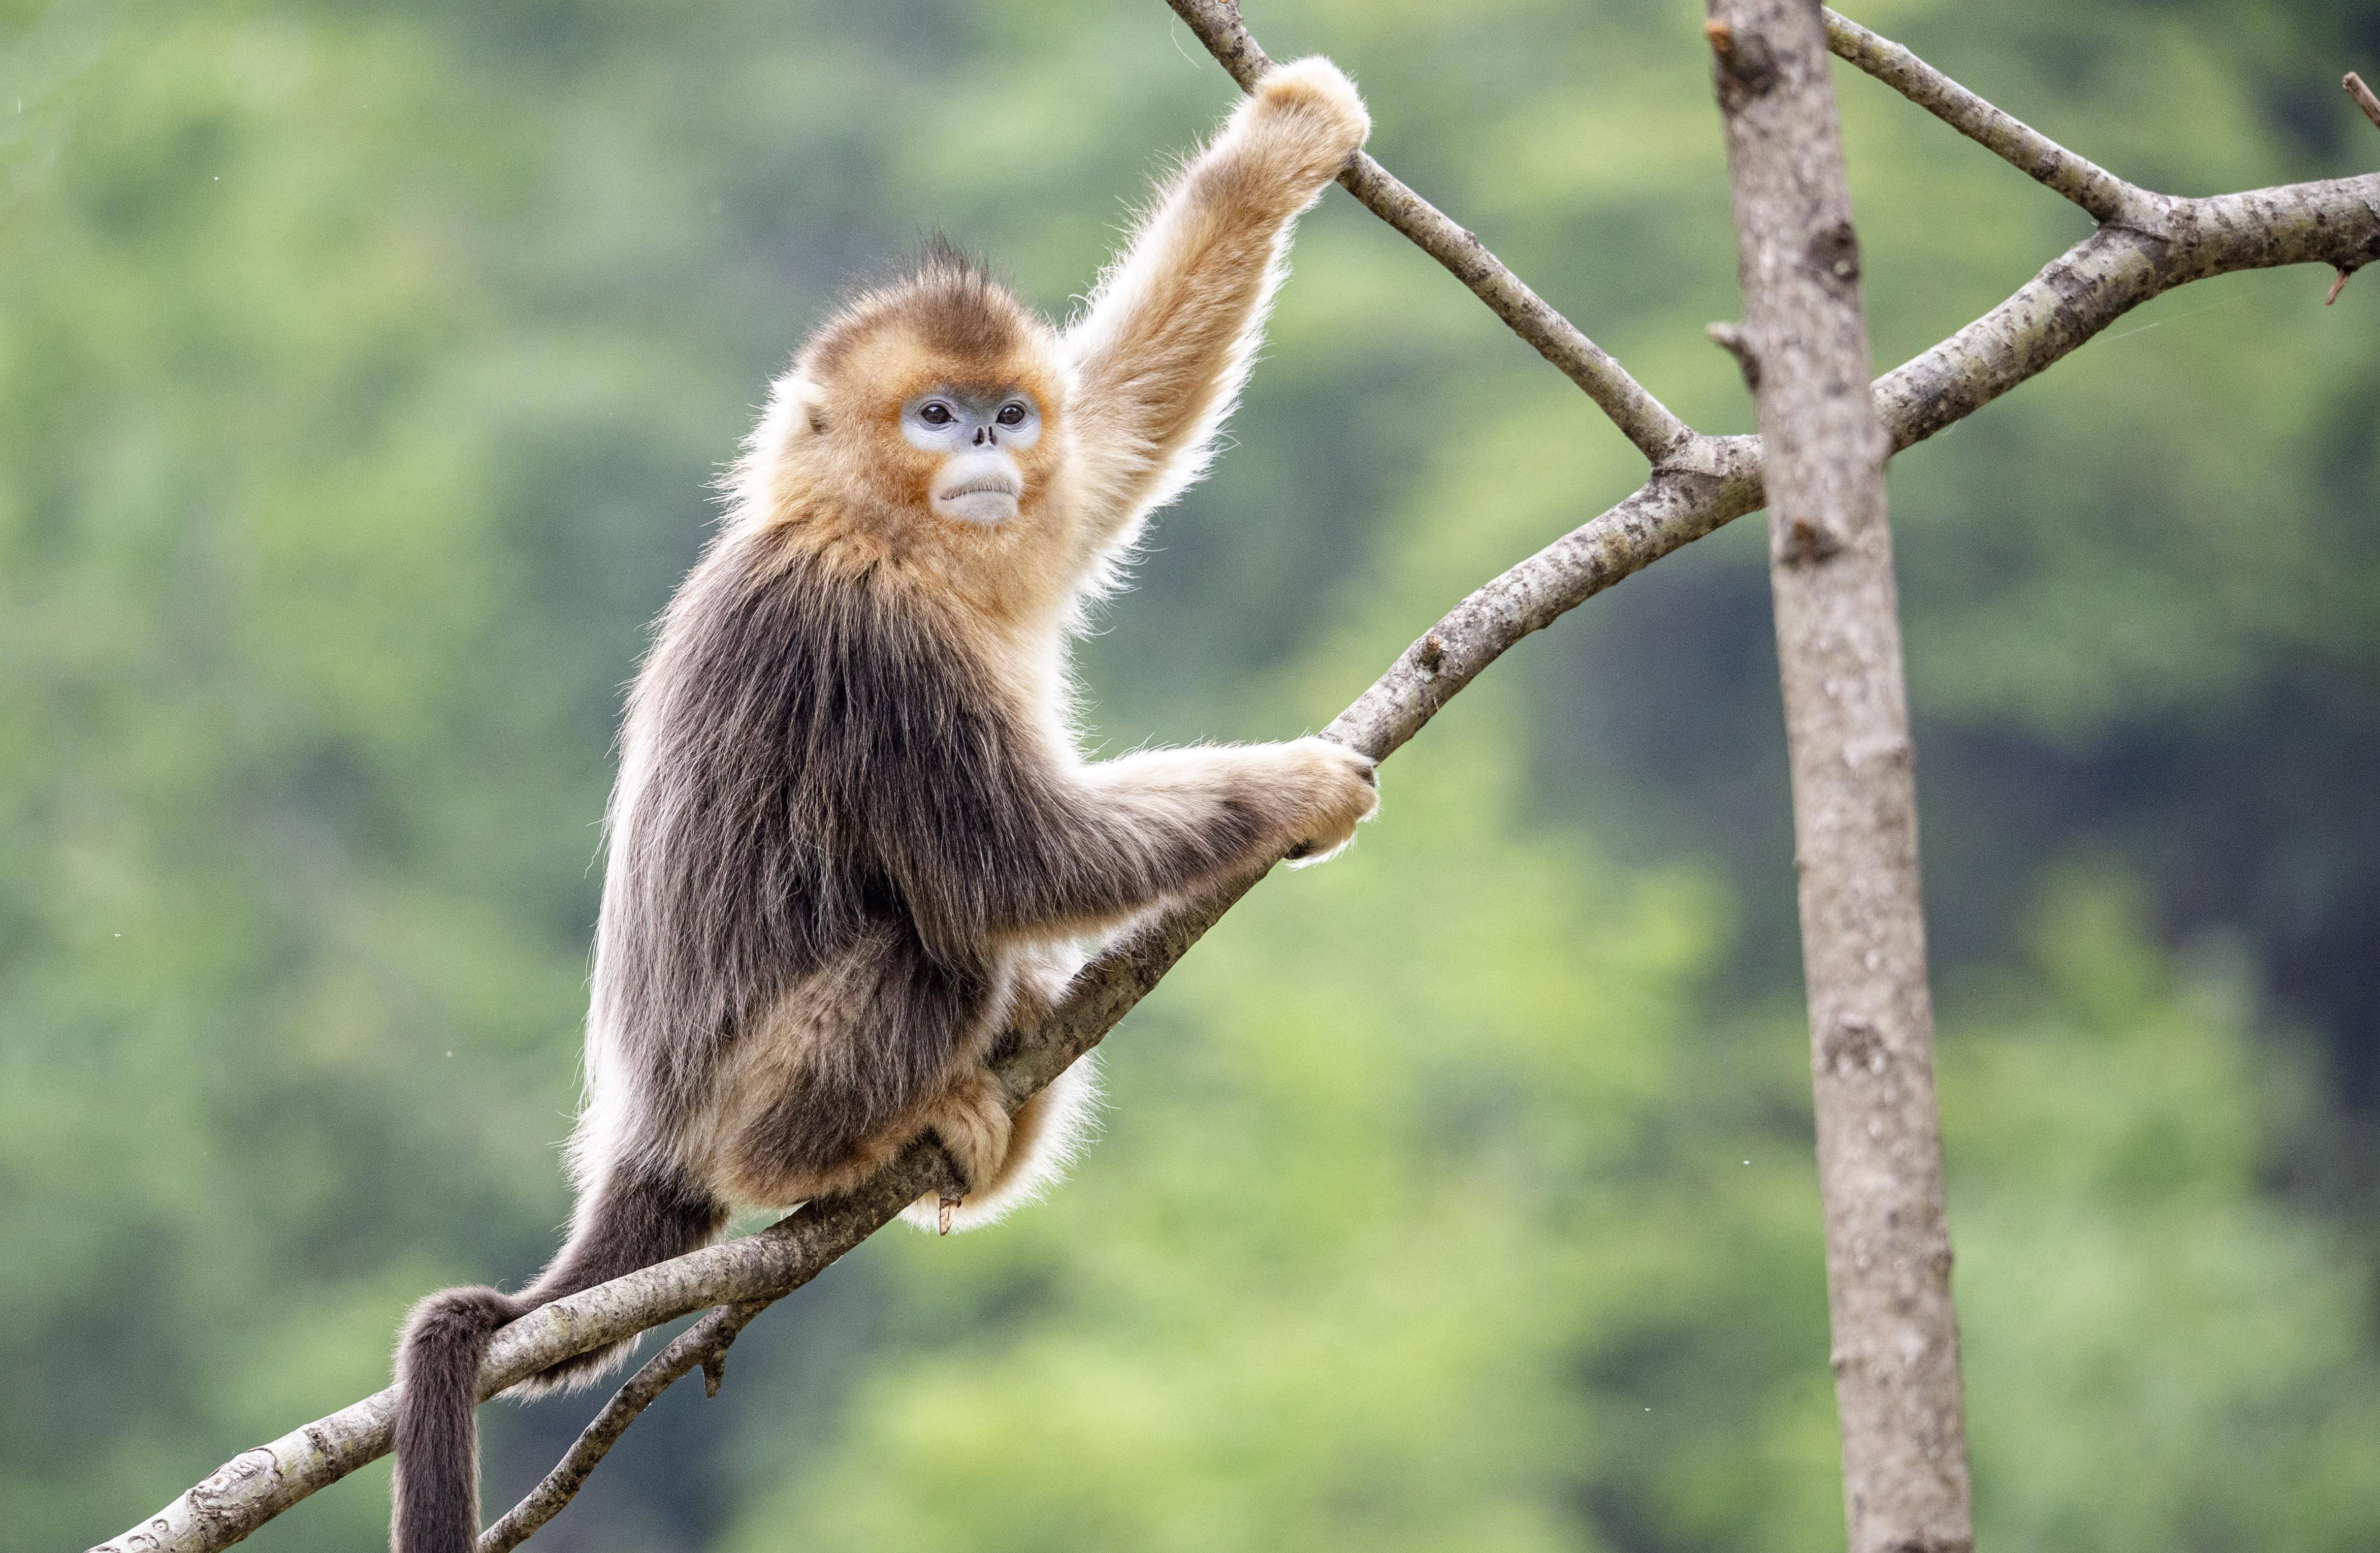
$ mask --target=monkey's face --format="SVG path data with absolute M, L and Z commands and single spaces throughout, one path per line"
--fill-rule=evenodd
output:
M 939 462 L 924 486 L 928 508 L 939 516 L 972 524 L 995 525 L 1016 518 L 1028 485 L 1019 455 L 1029 454 L 1041 439 L 1044 419 L 1035 396 L 1022 385 L 1002 385 L 990 389 L 945 382 L 937 383 L 900 406 L 898 422 L 902 437 L 910 446 L 934 456 Z
M 1013 533 L 1050 494 L 1062 456 L 1062 378 L 1022 325 L 1004 331 L 998 349 L 953 350 L 896 313 L 836 355 L 815 385 L 813 428 L 844 472 L 880 507 L 896 510 L 916 539 L 973 544 Z
M 763 431 L 779 440 L 756 470 L 771 482 L 771 506 L 809 523 L 862 532 L 979 601 L 1014 611 L 1062 591 L 1073 508 L 1067 372 L 1052 328 L 978 269 L 931 257 L 917 273 L 851 301 L 807 345 L 780 390 Z

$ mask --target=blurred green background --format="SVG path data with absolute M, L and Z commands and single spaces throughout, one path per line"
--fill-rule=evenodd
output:
M 1148 177 L 1229 105 L 1228 82 L 1160 4 L 0 4 L 0 1550 L 50 1553 L 110 1535 L 233 1453 L 381 1386 L 402 1310 L 443 1283 L 525 1278 L 553 1244 L 618 687 L 712 515 L 708 493 L 771 377 L 844 281 L 937 229 L 988 253 L 1052 311 L 1084 290 Z M 1759 524 L 1747 521 L 1659 565 L 1513 653 L 1388 769 L 1385 815 L 1345 860 L 1267 883 L 1110 1043 L 1106 1135 L 1050 1202 L 976 1237 L 880 1236 L 745 1337 L 720 1401 L 671 1394 L 536 1546 L 565 1550 L 1832 1549 L 1841 1537 L 1785 795 Z M 2380 1057 L 2380 280 L 2319 307 L 2327 273 L 2289 270 L 2187 287 L 1895 467 L 1980 1531 L 1994 1549 L 2367 1549 L 2380 1540 L 2380 1307 L 2374 1292 Z M 1318 728 L 1470 586 L 1633 489 L 1641 466 L 1587 403 L 1428 261 L 1336 191 L 1304 226 L 1269 346 L 1217 474 L 1160 523 L 1140 577 L 1083 651 L 1093 735 L 1108 748 Z M 1381 159 L 1461 219 L 1700 427 L 1746 429 L 1742 385 L 1700 329 L 1738 310 L 1720 145 L 1692 0 L 1280 0 L 1249 18 L 1273 53 L 1330 52 L 1368 91 Z M 2175 192 L 2211 192 L 2380 165 L 2338 76 L 2380 66 L 2375 0 L 1878 1 L 1857 13 L 2116 171 Z M 1902 359 L 1995 302 L 2084 228 L 2075 212 L 1868 81 L 1841 79 L 1879 366 Z M 364 1551 L 383 1535 L 384 1463 L 268 1527 L 259 1547 Z M 532 1482 L 596 1404 L 489 1410 L 490 1513 Z

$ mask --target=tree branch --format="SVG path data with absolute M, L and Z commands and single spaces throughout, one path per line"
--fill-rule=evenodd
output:
M 1919 866 L 1916 795 L 1885 477 L 1889 446 L 1873 395 L 1841 392 L 1864 377 L 1871 350 L 1859 286 L 1860 261 L 1824 26 L 1808 0 L 1711 0 L 1708 29 L 1726 136 L 1745 313 L 1770 504 L 1770 576 L 1790 765 L 1835 1377 L 1851 1553 L 1970 1553 L 1973 1535 Z
M 2237 270 L 2310 261 L 2351 268 L 2380 257 L 2380 175 L 2165 204 L 2170 237 L 2105 227 L 2048 265 L 2000 307 L 1876 382 L 1876 403 L 1895 452 L 1919 442 L 2049 366 L 2125 312 L 2176 285 Z M 1326 732 L 1381 758 L 1405 744 L 1443 705 L 1512 645 L 1612 584 L 1762 504 L 1762 455 L 1755 439 L 1691 433 L 1636 492 L 1472 593 L 1412 646 Z M 545 1307 L 500 1332 L 480 1379 L 488 1397 L 557 1362 L 706 1307 L 779 1298 L 798 1288 L 915 1200 L 952 1179 L 938 1150 L 919 1143 L 852 1196 L 807 1206 L 767 1230 L 644 1270 Z M 232 1460 L 149 1519 L 91 1553 L 212 1553 L 387 1451 L 394 1390 L 383 1390 Z M 1064 1002 L 1037 1025 L 1013 1032 L 1002 1074 L 1014 1104 L 1026 1098 L 1105 1035 L 1251 885 L 1253 878 L 1174 911 L 1099 956 L 1075 981 Z M 1225 56 L 1233 36 L 1221 33 L 1217 55 L 1239 77 L 1250 55 Z
M 726 1351 L 746 1325 L 774 1300 L 758 1300 L 714 1309 L 636 1372 L 582 1432 L 559 1462 L 529 1494 L 480 1536 L 477 1553 L 508 1553 L 559 1512 L 574 1496 L 630 1424 L 672 1384 L 699 1366 L 706 1371 L 707 1394 L 716 1397 Z
M 2357 73 L 2350 71 L 2343 79 L 2342 87 L 2376 127 L 2380 127 L 2380 99 Z
M 1895 452 L 1903 451 L 2041 372 L 2133 309 L 2183 284 L 2239 271 L 2316 262 L 2350 271 L 2380 256 L 2380 174 L 2195 200 L 2163 198 L 2154 229 L 2106 225 L 2084 237 L 1990 312 L 1877 381 L 1875 391 Z
M 2070 152 L 1934 68 L 1904 46 L 1882 37 L 1831 10 L 1824 11 L 1827 43 L 1831 52 L 1880 81 L 2107 224 L 2138 220 L 2153 207 L 2153 196 Z
M 1646 390 L 1614 358 L 1538 296 L 1479 241 L 1365 153 L 1359 152 L 1338 181 L 1357 199 L 1460 279 L 1521 337 L 1579 386 L 1652 463 L 1658 466 L 1691 439 L 1693 431 Z M 1272 63 L 1244 25 L 1234 0 L 1167 0 L 1244 90 L 1250 90 Z

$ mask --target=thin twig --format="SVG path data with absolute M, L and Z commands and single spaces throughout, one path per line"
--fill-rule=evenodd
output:
M 2374 126 L 2380 128 L 2380 99 L 2357 73 L 2350 71 L 2343 78 L 2342 86 Z
M 1618 361 L 1536 294 L 1477 239 L 1365 153 L 1358 152 L 1338 181 L 1362 202 L 1453 273 L 1519 335 L 1581 388 L 1653 465 L 1661 465 L 1692 438 L 1693 431 L 1630 374 Z M 1250 90 L 1270 67 L 1270 60 L 1245 26 L 1234 0 L 1167 0 L 1244 90 Z
M 1936 69 L 1901 44 L 1889 41 L 1829 9 L 1824 13 L 1829 51 L 1885 84 L 2106 224 L 2147 219 L 2155 209 L 2155 200 L 2146 192 L 2066 149 Z
M 2186 201 L 2169 239 L 2106 226 L 2062 255 L 1992 312 L 1876 382 L 1876 402 L 1896 452 L 1925 439 L 2051 365 L 2139 303 L 2183 283 L 2237 271 L 2307 262 L 2351 268 L 2380 259 L 2380 174 Z M 1473 592 L 1413 645 L 1326 731 L 1352 746 L 1385 758 L 1506 649 L 1595 594 L 1762 504 L 1762 455 L 1755 438 L 1692 436 L 1690 468 L 1673 457 L 1630 497 Z M 708 1306 L 777 1298 L 796 1289 L 950 1176 L 939 1150 L 920 1143 L 849 1197 L 806 1206 L 765 1231 L 659 1265 L 548 1306 L 501 1331 L 480 1377 L 484 1398 L 564 1360 Z M 388 1450 L 395 1393 L 391 1388 L 237 1456 L 154 1515 L 91 1553 L 214 1553 Z M 1011 1034 L 1015 1053 L 999 1070 L 1012 1104 L 1020 1104 L 1109 1031 L 1254 881 L 1253 878 L 1172 912 L 1093 961 L 1049 1015 Z
M 516 1506 L 480 1535 L 476 1553 L 509 1553 L 565 1506 L 632 1422 L 675 1381 L 698 1367 L 706 1372 L 708 1395 L 716 1396 L 719 1372 L 725 1352 L 747 1324 L 774 1301 L 763 1299 L 716 1308 L 641 1366 L 614 1394 L 576 1440 L 554 1468 Z

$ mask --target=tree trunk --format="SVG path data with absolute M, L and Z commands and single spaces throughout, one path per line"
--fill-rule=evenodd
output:
M 1919 876 L 1913 774 L 1885 486 L 1888 441 L 1869 390 L 1869 347 L 1858 288 L 1859 262 L 1822 19 L 1815 0 L 1711 0 L 1709 27 L 1727 143 L 1746 317 L 1737 346 L 1756 399 L 1769 504 L 1772 593 L 1789 745 L 1837 1395 L 1852 1553 L 1967 1553 L 1973 1538 Z

